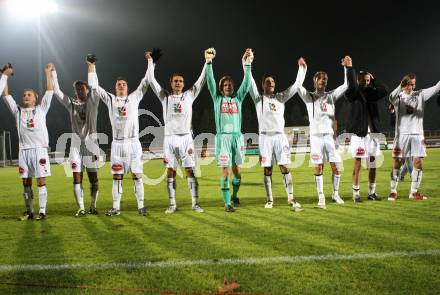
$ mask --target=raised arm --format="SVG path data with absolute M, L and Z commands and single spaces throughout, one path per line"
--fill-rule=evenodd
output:
M 54 66 L 54 70 L 52 72 L 52 76 L 54 87 L 54 93 L 59 102 L 63 104 L 67 110 L 70 110 L 71 108 L 71 99 L 61 91 L 59 84 L 55 67 Z
M 297 90 L 300 97 L 303 101 L 305 103 L 312 101 L 312 98 L 308 91 L 303 87 L 303 83 L 305 79 L 306 69 L 307 71 L 307 65 L 304 59 L 302 59 L 300 67 L 302 72 L 304 76 L 300 79 L 297 78 Z
M 282 92 L 279 93 L 279 100 L 284 103 L 285 103 L 295 95 L 299 90 L 299 89 L 302 85 L 305 79 L 307 68 L 305 60 L 301 57 L 298 61 L 298 70 L 296 79 L 294 83 L 288 88 Z
M 358 94 L 359 86 L 357 80 L 356 70 L 352 67 L 350 67 L 347 71 L 347 75 L 348 87 L 347 91 L 345 93 L 345 98 L 350 102 L 354 101 L 358 98 Z
M 197 98 L 201 91 L 206 81 L 206 70 L 207 64 L 205 61 L 204 67 L 203 65 L 202 71 L 199 77 L 195 83 L 189 90 L 190 91 L 191 91 L 194 98 L 195 99 Z
M 367 101 L 374 102 L 372 101 L 377 101 L 383 98 L 388 95 L 388 90 L 386 86 L 376 79 L 374 78 L 372 74 L 369 74 L 371 78 L 371 85 L 372 86 L 368 87 L 369 95 L 367 95 Z
M 9 95 L 7 81 L 7 75 L 3 74 L 1 79 L 3 80 L 4 78 L 5 82 L 5 83 L 3 87 L 2 94 L 4 100 L 8 108 L 14 116 L 15 117 L 19 110 L 17 105 L 15 101 L 11 95 Z M 6 78 L 2 77 L 5 76 Z
M 147 76 L 151 87 L 156 96 L 162 101 L 166 98 L 166 92 L 160 85 L 155 78 L 154 73 L 155 66 L 153 60 L 151 56 L 151 52 L 147 52 L 146 54 L 148 62 Z
M 390 93 L 389 98 L 390 103 L 395 106 L 396 105 L 398 100 L 399 100 L 399 95 L 402 90 L 402 88 L 400 84 L 399 85 L 398 87 L 397 87 Z
M 351 68 L 352 66 L 352 61 L 350 57 L 348 56 L 347 56 L 342 59 L 341 63 L 344 67 L 344 84 L 343 84 L 334 90 L 333 93 L 335 101 L 342 97 L 349 87 L 349 84 L 347 80 L 347 68 Z
M 214 76 L 212 65 L 212 61 L 214 58 L 216 53 L 214 48 L 210 48 L 205 50 L 206 70 L 206 81 L 208 88 L 208 89 L 213 100 L 215 102 L 217 98 L 217 93 L 216 82 Z
M 107 106 L 109 106 L 111 102 L 111 98 L 110 94 L 101 87 L 99 86 L 99 82 L 98 77 L 96 73 L 96 67 L 94 62 L 92 63 L 88 61 L 87 60 L 88 70 L 88 82 L 89 86 L 91 89 L 91 96 L 93 97 L 97 97 L 103 101 Z
M 435 86 L 425 89 L 422 90 L 422 93 L 424 101 L 426 101 L 440 92 L 440 80 Z
M 54 92 L 54 85 L 52 77 L 52 72 L 55 68 L 53 64 L 49 63 L 46 67 L 45 69 L 47 84 L 47 89 L 43 97 L 42 97 L 40 105 L 41 109 L 47 113 L 50 107 Z
M 148 89 L 148 87 L 150 83 L 150 81 L 148 77 L 148 67 L 147 70 L 139 85 L 135 91 L 133 93 L 138 101 L 139 102 L 141 101 L 145 94 Z M 148 62 L 148 53 L 150 52 L 145 52 L 145 54 L 144 55 Z
M 251 65 L 253 61 L 254 57 L 254 55 L 251 48 L 247 48 L 242 59 L 245 59 L 244 73 L 244 77 L 242 82 L 237 92 L 237 100 L 243 101 L 246 95 L 251 87 Z

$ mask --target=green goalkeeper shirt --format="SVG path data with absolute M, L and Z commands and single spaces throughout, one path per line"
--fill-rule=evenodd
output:
M 214 106 L 216 129 L 217 134 L 228 133 L 226 134 L 237 133 L 241 133 L 242 109 L 242 103 L 251 86 L 251 66 L 247 64 L 244 68 L 244 78 L 235 96 L 232 97 L 224 96 L 217 90 L 216 81 L 215 81 L 212 67 L 212 63 L 207 64 L 206 72 L 207 78 L 207 83 L 209 91 L 213 100 Z

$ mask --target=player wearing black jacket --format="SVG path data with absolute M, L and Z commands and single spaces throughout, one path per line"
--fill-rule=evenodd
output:
M 350 148 L 354 162 L 352 181 L 353 183 L 353 202 L 362 202 L 360 195 L 360 178 L 361 162 L 362 158 L 368 159 L 369 177 L 368 199 L 373 200 L 381 200 L 382 198 L 376 194 L 376 156 L 380 155 L 380 144 L 377 138 L 373 134 L 380 133 L 380 129 L 379 111 L 377 102 L 388 94 L 386 87 L 374 78 L 372 74 L 367 72 L 361 72 L 357 75 L 355 69 L 351 68 L 348 73 L 349 88 L 345 94 L 346 99 L 350 106 L 349 119 L 347 123 L 347 132 L 352 133 Z

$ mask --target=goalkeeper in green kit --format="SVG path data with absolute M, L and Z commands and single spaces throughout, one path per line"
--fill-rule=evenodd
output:
M 225 76 L 220 79 L 219 85 L 219 89 L 217 89 L 212 67 L 212 60 L 215 56 L 215 48 L 210 48 L 205 51 L 205 58 L 207 63 L 206 74 L 206 79 L 209 91 L 213 100 L 214 106 L 216 129 L 216 135 L 215 139 L 216 149 L 216 158 L 217 164 L 222 170 L 220 185 L 222 195 L 225 205 L 225 212 L 234 212 L 235 210 L 231 203 L 238 207 L 240 202 L 237 196 L 241 181 L 241 177 L 239 165 L 243 163 L 244 157 L 244 139 L 241 132 L 242 110 L 242 103 L 251 86 L 251 65 L 254 56 L 251 49 L 247 49 L 243 55 L 244 71 L 244 79 L 237 92 L 234 94 L 234 84 L 231 76 Z M 233 186 L 232 199 L 230 193 L 229 176 L 231 169 L 233 174 L 232 185 Z

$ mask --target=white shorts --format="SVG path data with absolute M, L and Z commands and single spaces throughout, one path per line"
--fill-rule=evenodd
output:
M 394 146 L 393 150 L 392 157 L 396 158 L 417 157 L 421 158 L 426 157 L 426 148 L 424 138 L 424 136 L 420 134 L 404 134 L 400 135 L 394 139 Z
M 77 147 L 71 146 L 69 155 L 72 172 L 83 172 L 83 167 L 89 172 L 98 172 L 99 168 L 99 160 L 98 153 L 90 151 L 83 143 L 81 146 Z
M 350 147 L 351 153 L 353 158 L 366 158 L 379 156 L 381 154 L 380 149 L 380 144 L 377 138 L 375 138 L 369 134 L 364 137 L 359 137 L 355 135 L 351 135 Z
M 167 168 L 177 169 L 179 159 L 180 159 L 184 168 L 195 167 L 196 163 L 194 144 L 193 139 L 191 134 L 187 134 L 185 135 L 169 135 L 165 136 L 164 141 L 164 163 Z
M 111 145 L 111 166 L 112 174 L 123 174 L 128 173 L 130 169 L 132 173 L 137 174 L 143 174 L 142 148 L 138 138 L 121 141 L 115 140 L 114 139 Z
M 341 163 L 341 158 L 335 147 L 335 142 L 332 134 L 318 134 L 316 135 L 310 135 L 310 159 L 313 164 L 321 164 L 326 161 L 333 163 Z
M 290 150 L 288 140 L 285 134 L 275 134 L 273 135 L 259 134 L 259 141 L 260 161 L 262 167 L 272 167 L 272 160 L 274 159 L 278 165 L 287 165 L 291 163 L 290 156 Z
M 19 150 L 19 173 L 21 178 L 28 178 L 33 177 L 38 178 L 47 177 L 51 175 L 50 164 L 47 148 L 33 148 L 27 149 Z

